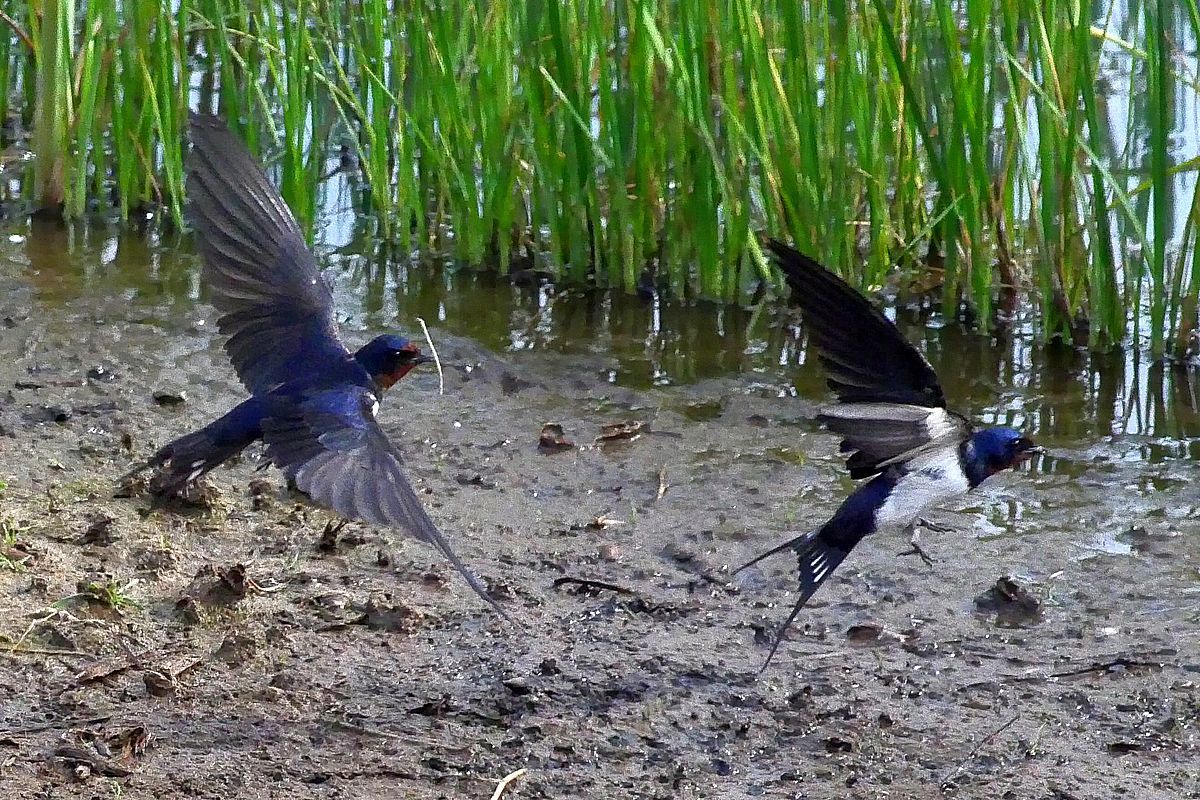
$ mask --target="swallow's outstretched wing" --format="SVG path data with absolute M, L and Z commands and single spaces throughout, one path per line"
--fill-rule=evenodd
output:
M 786 278 L 794 303 L 800 307 L 810 339 L 828 375 L 828 384 L 841 402 L 823 410 L 818 420 L 843 437 L 842 445 L 852 477 L 861 479 L 878 473 L 891 464 L 905 462 L 918 454 L 941 446 L 955 446 L 970 433 L 969 422 L 948 409 L 937 375 L 927 360 L 869 300 L 823 266 L 780 241 L 771 240 L 767 246 Z
M 186 163 L 189 220 L 194 228 L 203 263 L 203 279 L 211 291 L 211 300 L 221 313 L 217 327 L 228 336 L 225 347 L 241 380 L 253 394 L 260 395 L 285 382 L 346 359 L 350 355 L 339 338 L 332 314 L 332 295 L 291 211 L 244 145 L 218 117 L 192 113 L 190 129 L 191 151 Z
M 936 375 L 926 359 L 903 337 L 895 326 L 860 293 L 819 263 L 780 241 L 770 239 L 768 247 L 790 286 L 793 302 L 801 308 L 812 340 L 829 375 L 828 382 L 842 403 L 890 403 L 945 408 L 945 399 Z
M 382 526 L 397 527 L 409 535 L 436 548 L 451 562 L 478 595 L 507 617 L 473 572 L 468 570 L 432 522 L 401 470 L 401 455 L 382 430 L 374 416 L 378 401 L 372 392 L 360 386 L 347 385 L 311 392 L 297 403 L 278 401 L 262 422 L 267 457 L 316 502 L 345 516 Z

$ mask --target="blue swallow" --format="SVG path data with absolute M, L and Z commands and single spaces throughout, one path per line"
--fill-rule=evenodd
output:
M 504 613 L 436 528 L 402 472 L 402 456 L 379 425 L 376 415 L 385 391 L 419 365 L 432 361 L 407 339 L 396 335 L 380 335 L 352 354 L 338 336 L 331 293 L 291 211 L 247 149 L 216 116 L 192 114 L 190 127 L 191 151 L 187 161 L 189 216 L 202 261 L 202 277 L 220 314 L 217 324 L 236 373 L 251 396 L 208 425 L 166 444 L 126 478 L 150 467 L 158 470 L 149 487 L 159 497 L 173 496 L 259 439 L 265 444 L 265 457 L 314 501 L 345 517 L 396 528 L 440 551 L 482 599 Z
M 924 509 L 970 491 L 1001 470 L 1015 466 L 1043 450 L 1012 427 L 975 428 L 965 417 L 949 410 L 934 369 L 887 318 L 863 296 L 816 261 L 773 239 L 767 246 L 786 279 L 794 303 L 800 307 L 811 345 L 815 348 L 839 403 L 823 409 L 817 420 L 842 437 L 841 450 L 852 479 L 871 479 L 857 487 L 825 524 L 763 553 L 734 572 L 739 572 L 773 555 L 790 550 L 799 561 L 799 597 L 772 645 L 763 669 L 769 664 L 785 634 L 803 606 L 859 542 L 875 532 L 911 533 L 913 551 L 932 564 L 916 543 L 917 526 L 939 529 L 919 518 Z

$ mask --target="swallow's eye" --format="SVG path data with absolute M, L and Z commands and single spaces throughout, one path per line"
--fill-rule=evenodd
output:
M 1019 437 L 1012 442 L 1012 449 L 1016 452 L 1022 452 L 1029 449 L 1031 447 L 1031 443 L 1026 437 Z

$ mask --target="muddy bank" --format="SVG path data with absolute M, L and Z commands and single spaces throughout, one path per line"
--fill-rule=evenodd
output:
M 452 543 L 522 625 L 512 626 L 487 609 L 429 549 L 354 523 L 323 544 L 326 515 L 288 494 L 276 472 L 257 472 L 257 454 L 214 474 L 202 505 L 149 511 L 143 498 L 113 498 L 113 482 L 138 457 L 242 397 L 203 304 L 133 303 L 118 289 L 47 303 L 22 262 L 0 265 L 0 469 L 4 559 L 0 563 L 0 783 L 7 796 L 488 798 L 501 777 L 524 767 L 505 798 L 1200 797 L 1196 766 L 1200 718 L 1200 514 L 1194 461 L 1142 458 L 1163 436 L 1051 437 L 1051 454 L 1024 471 L 999 478 L 935 519 L 959 531 L 924 538 L 936 565 L 896 556 L 904 541 L 865 543 L 814 599 L 767 673 L 755 680 L 774 629 L 791 603 L 786 556 L 726 586 L 728 567 L 827 517 L 848 489 L 833 438 L 811 426 L 816 397 L 795 398 L 784 370 L 646 390 L 615 386 L 604 354 L 503 351 L 433 328 L 449 367 L 444 397 L 430 372 L 395 387 L 380 417 L 407 455 L 409 473 Z M 1022 614 L 990 589 L 1008 575 L 1037 602 Z M 558 422 L 574 447 L 539 451 L 538 434 L 544 421 Z M 603 423 L 644 422 L 638 437 L 596 445 Z M 185 396 L 181 403 L 156 403 L 154 392 Z

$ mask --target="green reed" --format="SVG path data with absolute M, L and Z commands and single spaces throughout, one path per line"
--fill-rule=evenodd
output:
M 278 173 L 283 194 L 307 227 L 321 214 L 318 189 L 330 155 L 345 146 L 357 162 L 350 178 L 357 210 L 370 214 L 379 240 L 491 269 L 540 269 L 562 281 L 731 301 L 748 300 L 762 281 L 778 286 L 758 247 L 759 232 L 786 236 L 866 288 L 898 280 L 913 293 L 939 295 L 943 312 L 990 326 L 1030 299 L 1042 336 L 1106 347 L 1146 338 L 1154 352 L 1183 352 L 1195 328 L 1200 284 L 1200 195 L 1178 200 L 1178 186 L 1195 184 L 1196 154 L 1173 152 L 1170 135 L 1179 98 L 1198 91 L 1183 44 L 1200 37 L 1196 0 L 1115 6 L 1095 0 L 593 0 L 564 4 L 488 0 L 364 0 L 350 5 L 329 0 L 181 0 L 177 7 L 120 0 L 41 0 L 0 30 L 0 112 L 13 102 L 30 128 L 35 174 L 27 189 L 33 202 L 78 215 L 113 198 L 120 215 L 157 203 L 178 221 L 183 201 L 182 145 L 186 107 L 218 108 Z M 1103 53 L 1129 58 L 1131 91 L 1124 97 L 1104 91 Z
M 75 14 L 69 0 L 46 0 L 42 4 L 40 17 L 31 16 L 30 38 L 35 50 L 34 54 L 39 65 L 36 75 L 32 150 L 34 155 L 33 183 L 45 206 L 59 206 L 65 197 L 66 130 L 73 113 L 73 97 L 71 87 L 70 55 L 73 47 Z

